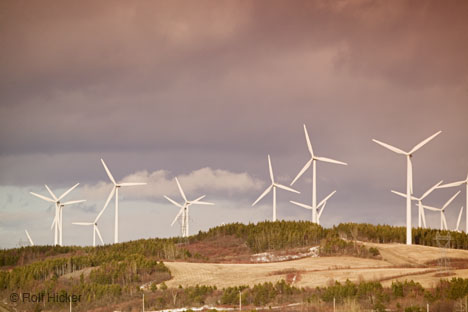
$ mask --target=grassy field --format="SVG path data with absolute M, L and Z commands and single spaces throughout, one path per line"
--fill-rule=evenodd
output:
M 443 251 L 439 248 L 422 246 L 410 246 L 399 244 L 382 244 L 364 243 L 369 247 L 376 247 L 380 252 L 383 260 L 365 259 L 346 256 L 336 257 L 329 257 L 307 258 L 290 261 L 261 264 L 232 264 L 208 263 L 166 262 L 173 275 L 172 279 L 166 283 L 170 287 L 204 285 L 215 285 L 220 288 L 224 287 L 242 285 L 252 285 L 264 282 L 275 282 L 283 279 L 293 281 L 295 286 L 308 287 L 325 286 L 335 280 L 342 282 L 348 279 L 352 281 L 367 280 L 382 281 L 384 285 L 390 285 L 392 281 L 398 280 L 411 279 L 419 282 L 425 287 L 433 286 L 442 277 L 435 275 L 442 272 L 434 262 L 445 254 L 446 257 L 458 259 L 458 263 L 465 261 L 468 266 L 468 251 L 462 250 L 449 250 Z M 468 268 L 451 270 L 449 278 L 457 276 L 468 278 Z

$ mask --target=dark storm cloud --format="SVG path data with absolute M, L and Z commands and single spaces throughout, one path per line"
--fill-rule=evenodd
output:
M 108 150 L 120 150 L 124 148 L 152 149 L 156 146 L 171 148 L 182 145 L 216 146 L 216 149 L 232 149 L 233 144 L 242 144 L 246 148 L 254 146 L 245 142 L 250 138 L 260 142 L 272 129 L 285 128 L 284 137 L 292 133 L 283 115 L 302 116 L 307 112 L 331 115 L 347 102 L 357 110 L 365 111 L 371 104 L 360 102 L 351 103 L 346 97 L 335 95 L 326 100 L 314 97 L 313 88 L 323 73 L 314 66 L 323 61 L 333 64 L 328 70 L 383 80 L 396 85 L 415 88 L 443 85 L 456 86 L 466 84 L 468 41 L 462 39 L 466 31 L 466 2 L 355 1 L 346 2 L 302 1 L 291 3 L 272 1 L 266 5 L 259 2 L 126 2 L 82 2 L 71 5 L 50 0 L 32 5 L 26 2 L 3 2 L 0 34 L 4 42 L 0 57 L 2 99 L 1 150 L 2 154 L 37 152 L 62 152 Z M 309 104 L 318 100 L 328 105 L 317 111 Z M 263 126 L 263 132 L 258 131 L 259 117 Z M 336 91 L 329 84 L 327 92 Z

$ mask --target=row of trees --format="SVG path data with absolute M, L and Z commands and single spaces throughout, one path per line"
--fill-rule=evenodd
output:
M 396 311 L 424 311 L 427 303 L 431 305 L 431 311 L 453 311 L 456 301 L 468 297 L 468 279 L 454 278 L 450 280 L 442 280 L 435 288 L 425 289 L 418 283 L 413 281 L 395 282 L 389 287 L 383 287 L 380 282 L 364 281 L 354 283 L 348 280 L 344 283 L 336 282 L 326 287 L 308 288 L 298 288 L 282 280 L 275 283 L 268 282 L 252 286 L 254 287 L 244 286 L 230 287 L 219 290 L 215 287 L 201 286 L 173 289 L 160 288 L 145 296 L 147 309 L 161 309 L 196 306 L 207 304 L 230 306 L 238 306 L 240 299 L 243 306 L 257 307 L 280 306 L 292 303 L 301 303 L 315 311 L 314 307 L 320 311 L 330 311 L 333 301 L 339 306 L 344 307 L 352 301 L 356 311 L 366 310 L 383 311 L 389 310 Z

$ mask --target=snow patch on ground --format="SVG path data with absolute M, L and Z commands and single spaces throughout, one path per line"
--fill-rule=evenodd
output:
M 314 246 L 309 249 L 309 252 L 305 253 L 301 253 L 290 255 L 277 255 L 267 252 L 255 254 L 251 256 L 251 261 L 254 262 L 268 263 L 269 262 L 278 262 L 292 260 L 299 259 L 307 257 L 318 257 L 319 255 L 319 246 Z
M 188 310 L 197 311 L 211 310 L 222 311 L 227 311 L 238 310 L 238 307 L 237 309 L 233 308 L 226 308 L 222 307 L 220 308 L 212 306 L 208 306 L 206 305 L 202 307 L 182 308 L 169 309 L 154 311 L 146 311 L 149 312 L 183 312 Z

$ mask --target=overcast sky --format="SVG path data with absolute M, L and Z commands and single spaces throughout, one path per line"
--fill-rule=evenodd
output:
M 30 195 L 29 190 L 46 196 L 45 182 L 58 194 L 80 181 L 80 185 L 67 199 L 87 199 L 86 203 L 64 208 L 64 244 L 92 244 L 92 229 L 77 227 L 70 222 L 94 220 L 112 187 L 99 159 L 104 158 L 117 180 L 148 182 L 147 186 L 122 188 L 120 206 L 120 240 L 178 235 L 180 227 L 170 225 L 178 209 L 162 197 L 166 194 L 181 202 L 174 179 L 177 175 L 190 199 L 203 195 L 216 206 L 194 206 L 191 210 L 191 233 L 229 222 L 256 222 L 271 218 L 272 198 L 270 194 L 254 207 L 250 206 L 269 183 L 267 157 L 270 153 L 276 178 L 287 186 L 309 158 L 302 125 L 307 125 L 315 154 L 348 162 L 349 167 L 323 163 L 317 164 L 318 200 L 337 189 L 320 220 L 327 227 L 343 222 L 363 222 L 405 225 L 405 200 L 390 193 L 391 189 L 406 191 L 406 160 L 370 141 L 374 138 L 407 150 L 439 130 L 444 132 L 413 155 L 415 196 L 420 194 L 440 180 L 447 182 L 465 179 L 468 172 L 468 1 L 163 1 L 39 1 L 1 1 L 0 7 L 0 248 L 11 248 L 26 238 L 23 229 L 27 229 L 37 244 L 51 244 L 54 238 L 50 228 L 54 212 L 48 203 Z M 291 205 L 289 200 L 311 203 L 311 174 L 309 170 L 294 186 L 302 193 L 298 195 L 278 190 L 278 218 L 288 220 L 311 220 L 310 211 Z M 114 206 L 112 202 L 98 223 L 106 243 L 113 242 Z M 447 222 L 452 229 L 466 197 L 464 190 L 447 209 Z M 435 206 L 443 204 L 458 189 L 444 189 L 433 192 L 425 203 Z M 439 214 L 427 211 L 428 224 L 438 226 Z M 417 225 L 417 210 L 413 209 L 413 225 Z

